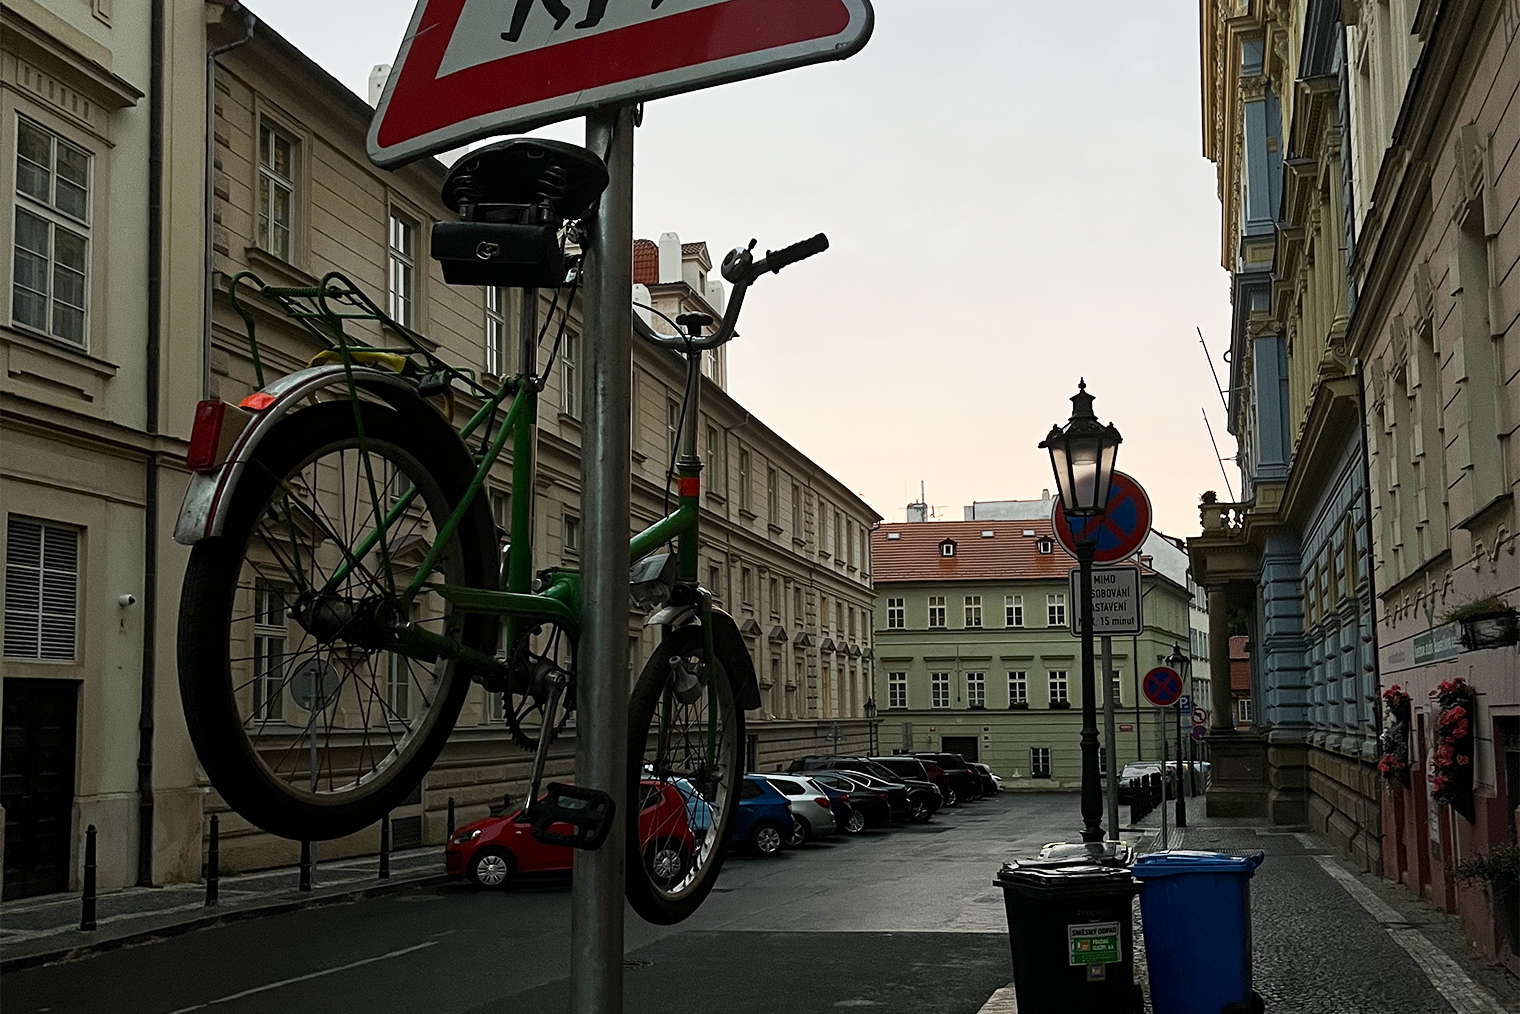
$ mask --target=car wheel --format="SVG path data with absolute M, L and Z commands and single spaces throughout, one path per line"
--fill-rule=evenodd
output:
M 493 890 L 503 888 L 512 878 L 515 873 L 515 863 L 510 854 L 501 849 L 488 847 L 476 852 L 469 863 L 469 875 L 472 881 L 481 888 Z
M 953 788 L 948 790 L 945 800 L 945 806 L 957 806 L 959 799 L 956 792 Z
M 866 828 L 867 824 L 866 818 L 862 812 L 858 810 L 852 810 L 845 824 L 845 829 L 848 833 L 853 835 L 858 834 Z
M 768 856 L 777 854 L 782 848 L 784 837 L 781 828 L 774 823 L 767 821 L 758 824 L 751 833 L 750 844 L 755 851 L 762 855 Z
M 927 803 L 921 800 L 913 802 L 911 812 L 911 818 L 914 823 L 925 823 L 929 821 L 932 815 L 932 811 Z
M 807 841 L 810 835 L 810 828 L 801 818 L 794 815 L 792 819 L 792 826 L 791 833 L 786 837 L 785 844 L 789 847 L 799 847 Z
M 645 848 L 645 863 L 651 880 L 667 888 L 677 884 L 685 877 L 690 867 L 689 851 L 678 841 L 666 838 L 652 842 Z

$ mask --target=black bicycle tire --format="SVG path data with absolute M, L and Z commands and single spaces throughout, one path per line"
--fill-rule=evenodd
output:
M 229 618 L 243 560 L 256 518 L 274 491 L 274 476 L 284 476 L 323 448 L 357 433 L 352 405 L 344 400 L 305 408 L 282 420 L 261 442 L 230 502 L 222 535 L 195 544 L 185 574 L 179 618 L 178 664 L 181 699 L 192 744 L 211 782 L 229 806 L 259 828 L 288 839 L 321 841 L 346 836 L 372 825 L 406 799 L 441 753 L 470 689 L 470 676 L 458 663 L 448 666 L 448 690 L 434 701 L 432 725 L 409 758 L 373 786 L 341 801 L 313 804 L 290 793 L 257 759 L 245 733 L 231 686 Z M 420 402 L 398 410 L 369 403 L 361 404 L 366 434 L 397 444 L 425 464 L 450 505 L 460 502 L 475 471 L 467 450 L 434 409 Z M 495 527 L 483 498 L 477 497 L 458 528 L 465 582 L 472 587 L 495 587 L 488 568 L 496 549 Z M 460 639 L 470 647 L 489 652 L 494 649 L 496 622 L 483 616 L 466 617 Z
M 692 889 L 673 900 L 654 890 L 642 867 L 642 850 L 638 839 L 639 805 L 643 758 L 649 728 L 666 682 L 670 657 L 680 653 L 688 654 L 701 652 L 702 631 L 698 625 L 677 629 L 661 642 L 644 666 L 629 701 L 628 780 L 625 809 L 626 872 L 625 894 L 630 905 L 646 921 L 659 925 L 671 925 L 685 920 L 698 909 L 714 886 L 727 854 L 729 836 L 736 816 L 743 771 L 739 751 L 744 741 L 744 714 L 737 701 L 737 690 L 728 674 L 732 671 L 718 651 L 719 677 L 729 689 L 728 706 L 732 708 L 733 750 L 736 766 L 731 802 L 719 816 L 720 826 L 708 830 L 717 837 L 711 860 L 703 867 Z

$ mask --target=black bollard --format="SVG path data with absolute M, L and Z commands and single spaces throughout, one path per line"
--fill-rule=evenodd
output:
M 380 824 L 380 844 L 378 877 L 383 880 L 390 878 L 390 869 L 389 864 L 391 843 L 390 838 L 390 818 L 388 813 L 382 816 Z
M 447 802 L 447 837 L 451 839 L 456 829 L 455 808 L 455 801 L 454 797 L 450 796 Z
M 80 929 L 84 931 L 93 931 L 97 929 L 96 912 L 97 829 L 92 823 L 87 828 L 86 833 L 83 878 L 83 890 Z
M 310 892 L 312 888 L 312 859 L 310 841 L 302 841 L 299 870 L 298 890 L 302 892 Z
M 206 877 L 206 888 L 205 905 L 209 907 L 217 904 L 219 887 L 219 817 L 213 814 L 210 818 L 210 823 Z

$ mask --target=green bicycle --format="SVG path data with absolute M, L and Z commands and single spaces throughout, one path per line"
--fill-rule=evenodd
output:
M 321 840 L 349 835 L 375 823 L 412 793 L 445 746 L 473 681 L 501 697 L 502 717 L 517 745 L 535 753 L 528 806 L 537 837 L 583 848 L 599 847 L 620 804 L 592 790 L 540 782 L 550 746 L 575 711 L 580 575 L 564 568 L 533 569 L 535 433 L 539 399 L 560 347 L 582 267 L 565 246 L 607 182 L 600 161 L 580 147 L 516 138 L 472 153 L 451 171 L 444 196 L 463 221 L 439 224 L 432 246 L 450 274 L 451 226 L 468 230 L 467 243 L 508 265 L 495 275 L 523 284 L 570 279 L 563 309 L 557 296 L 541 327 L 526 309 L 516 375 L 493 388 L 439 358 L 425 338 L 394 320 L 340 273 L 305 288 L 267 286 L 247 271 L 228 283 L 232 305 L 245 319 L 258 390 L 235 407 L 213 399 L 199 405 L 188 460 L 193 475 L 174 537 L 193 548 L 181 595 L 179 685 L 190 735 L 211 782 L 231 807 L 258 827 L 290 839 Z M 685 357 L 686 380 L 678 443 L 668 476 L 678 487 L 674 511 L 631 539 L 631 598 L 663 632 L 629 697 L 629 782 L 620 809 L 627 831 L 628 900 L 648 920 L 670 924 L 692 913 L 711 889 L 721 865 L 743 774 L 744 709 L 760 705 L 754 670 L 736 625 L 698 582 L 700 459 L 696 453 L 702 354 L 732 339 L 747 288 L 760 276 L 828 248 L 823 235 L 756 259 L 751 246 L 730 252 L 721 269 L 734 288 L 722 320 L 683 313 L 668 336 L 633 318 L 640 338 Z M 310 366 L 266 384 L 253 314 L 239 297 L 252 285 L 323 347 Z M 483 490 L 510 442 L 512 497 L 504 544 Z M 560 324 L 546 366 L 538 370 L 538 354 L 558 310 Z M 457 431 L 451 421 L 457 400 L 477 406 Z M 670 788 L 684 801 L 685 822 L 672 819 Z M 520 199 L 526 181 L 539 188 L 536 200 Z

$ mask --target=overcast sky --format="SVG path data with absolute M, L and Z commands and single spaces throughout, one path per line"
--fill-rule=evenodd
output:
M 1037 446 L 1052 424 L 1066 420 L 1079 376 L 1085 376 L 1099 416 L 1123 432 L 1118 466 L 1148 487 L 1159 528 L 1179 536 L 1198 532 L 1197 494 L 1211 488 L 1228 498 L 1200 410 L 1207 410 L 1226 456 L 1235 452 L 1195 329 L 1201 327 L 1217 360 L 1228 338 L 1228 278 L 1219 265 L 1219 214 L 1214 167 L 1200 155 L 1197 0 L 1096 0 L 1078 5 L 1016 0 L 875 0 L 876 34 L 855 58 L 651 103 L 636 141 L 635 232 L 655 240 L 664 230 L 709 243 L 715 258 L 753 235 L 764 250 L 825 230 L 833 243 L 829 253 L 757 283 L 746 306 L 741 338 L 730 346 L 730 390 L 744 405 L 894 522 L 925 481 L 930 504 L 951 520 L 971 501 L 1037 497 L 1053 483 L 1048 458 Z M 248 0 L 254 12 L 362 96 L 373 64 L 393 61 L 414 0 Z M 544 132 L 582 142 L 583 125 L 575 121 Z

